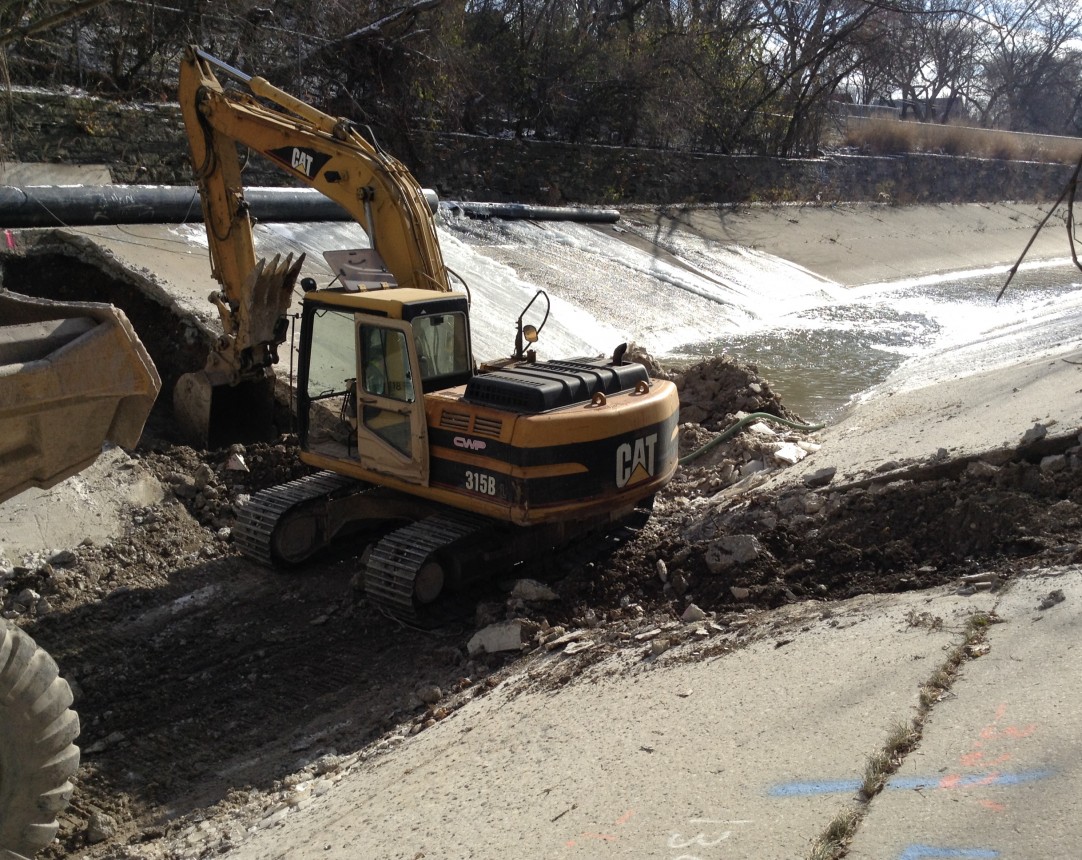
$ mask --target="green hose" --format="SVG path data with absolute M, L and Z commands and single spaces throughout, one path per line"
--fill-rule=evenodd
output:
M 737 421 L 716 437 L 701 447 L 678 460 L 678 465 L 683 466 L 692 462 L 715 447 L 733 436 L 748 423 L 758 420 L 762 420 L 784 425 L 788 427 L 806 432 L 810 432 L 821 429 L 827 425 L 819 424 L 809 425 L 796 422 L 767 413 L 757 412 L 746 415 Z

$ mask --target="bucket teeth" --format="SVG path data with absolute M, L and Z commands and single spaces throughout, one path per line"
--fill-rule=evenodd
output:
M 260 259 L 250 274 L 245 289 L 245 300 L 237 307 L 238 321 L 238 338 L 242 349 L 254 344 L 275 343 L 277 335 L 280 330 L 279 320 L 287 314 L 291 303 L 293 290 L 306 255 L 300 254 L 295 261 L 290 253 L 283 261 L 280 254 L 276 254 L 272 260 Z

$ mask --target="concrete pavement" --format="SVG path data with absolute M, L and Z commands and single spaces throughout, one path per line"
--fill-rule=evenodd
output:
M 1006 623 L 991 628 L 989 653 L 966 665 L 952 695 L 935 706 L 921 742 L 883 792 L 875 798 L 848 855 L 853 860 L 917 860 L 928 858 L 1072 858 L 1082 856 L 1082 820 L 1077 816 L 1082 788 L 1082 670 L 1082 570 L 1040 572 L 1014 583 L 997 607 L 997 613 Z M 1057 590 L 1065 599 L 1042 610 L 1041 606 Z
M 850 808 L 863 814 L 847 857 L 865 860 L 921 860 L 925 858 L 1068 858 L 1082 855 L 1082 821 L 1074 813 L 1082 786 L 1079 758 L 1082 680 L 1076 661 L 1082 604 L 1082 567 L 1031 572 L 1000 594 L 958 595 L 947 589 L 904 595 L 863 597 L 829 607 L 808 602 L 761 615 L 749 629 L 679 646 L 656 658 L 637 651 L 609 655 L 566 683 L 558 681 L 577 657 L 539 651 L 495 691 L 477 695 L 445 720 L 374 755 L 355 756 L 338 774 L 298 785 L 287 802 L 263 811 L 232 810 L 235 820 L 193 827 L 176 841 L 181 857 L 196 856 L 225 832 L 233 834 L 226 856 L 246 860 L 278 858 L 442 858 L 653 858 L 673 860 L 805 858 L 835 816 Z M 976 612 L 993 613 L 1004 622 L 988 627 L 986 652 L 965 662 L 951 689 L 933 706 L 921 739 L 883 790 L 866 806 L 856 799 L 868 756 L 882 748 L 892 728 L 915 716 L 919 689 L 963 639 L 966 621 Z
M 726 633 L 733 650 L 720 654 L 718 638 L 676 648 L 655 659 L 638 653 L 609 656 L 566 685 L 551 682 L 569 656 L 539 653 L 510 681 L 385 755 L 357 763 L 321 796 L 305 802 L 303 816 L 279 812 L 229 855 L 244 860 L 276 858 L 617 858 L 806 858 L 814 840 L 851 801 L 869 755 L 882 747 L 892 727 L 914 716 L 921 684 L 942 664 L 973 612 L 993 610 L 998 598 L 987 593 L 965 598 L 939 589 L 921 594 L 862 597 L 839 605 L 801 604 L 770 614 L 758 640 L 743 647 L 741 633 Z M 914 843 L 929 831 L 917 826 Z M 1082 847 L 1082 825 L 1074 836 Z

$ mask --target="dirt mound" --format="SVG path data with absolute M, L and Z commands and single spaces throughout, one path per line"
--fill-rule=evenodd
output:
M 757 366 L 741 364 L 726 354 L 695 364 L 674 377 L 680 396 L 681 422 L 699 424 L 709 430 L 720 430 L 732 423 L 738 413 L 764 412 L 801 423 L 800 417 L 786 408 L 766 380 L 759 376 Z
M 590 614 L 600 624 L 619 622 L 633 606 L 648 617 L 682 619 L 692 605 L 707 624 L 728 625 L 760 610 L 808 600 L 827 601 L 868 593 L 890 593 L 956 583 L 961 590 L 998 588 L 1011 571 L 1042 565 L 1077 563 L 1082 557 L 1078 536 L 1082 522 L 1082 459 L 1076 451 L 1034 463 L 1019 457 L 996 466 L 981 462 L 956 477 L 910 480 L 901 475 L 866 487 L 815 490 L 800 486 L 779 493 L 726 491 L 713 498 L 665 495 L 650 526 L 595 571 L 573 572 L 558 587 L 571 620 Z M 692 635 L 694 625 L 687 624 L 683 635 Z

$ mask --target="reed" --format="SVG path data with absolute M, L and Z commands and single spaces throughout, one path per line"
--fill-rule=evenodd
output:
M 1077 162 L 1082 154 L 1082 139 L 1011 132 L 948 124 L 923 123 L 884 117 L 866 119 L 851 117 L 843 138 L 845 145 L 873 155 L 888 155 L 920 152 L 955 156 L 1007 160 L 1037 161 L 1068 164 Z

